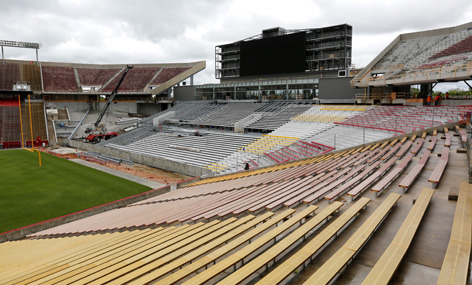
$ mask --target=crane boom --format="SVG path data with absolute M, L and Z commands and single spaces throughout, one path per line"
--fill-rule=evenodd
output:
M 104 115 L 115 97 L 120 86 L 127 74 L 129 70 L 133 68 L 135 66 L 132 66 L 128 65 L 125 70 L 119 82 L 115 88 L 112 92 L 104 108 L 99 116 L 97 120 L 94 124 L 95 128 L 97 128 L 101 121 Z

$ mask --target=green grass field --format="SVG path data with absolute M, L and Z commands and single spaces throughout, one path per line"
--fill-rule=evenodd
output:
M 106 173 L 77 164 L 73 162 L 41 152 L 42 166 L 39 167 L 38 153 L 25 150 L 5 150 L 0 152 L 0 233 L 92 207 L 150 190 L 150 188 Z

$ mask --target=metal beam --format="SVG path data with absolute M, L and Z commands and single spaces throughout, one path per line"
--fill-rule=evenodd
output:
M 465 79 L 464 82 L 467 86 L 468 85 L 469 88 L 472 89 L 472 87 Z

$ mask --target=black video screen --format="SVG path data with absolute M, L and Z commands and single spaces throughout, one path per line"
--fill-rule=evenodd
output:
M 305 33 L 301 32 L 293 34 L 272 37 L 244 42 L 241 42 L 240 55 L 240 76 L 249 76 L 286 73 L 299 73 L 305 71 Z

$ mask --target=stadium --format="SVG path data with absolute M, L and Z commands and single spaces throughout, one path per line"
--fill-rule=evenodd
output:
M 1 284 L 391 284 L 470 284 L 469 266 L 472 241 L 471 95 L 433 99 L 434 86 L 447 82 L 469 82 L 472 78 L 472 22 L 458 26 L 399 35 L 363 69 L 354 69 L 351 64 L 353 28 L 347 24 L 326 27 L 288 30 L 280 27 L 263 30 L 261 34 L 215 47 L 215 76 L 221 83 L 194 85 L 194 76 L 206 68 L 206 62 L 127 64 L 87 64 L 4 59 L 3 46 L 39 49 L 36 43 L 1 41 L 2 60 L 0 70 L 0 160 L 2 177 L 9 177 L 1 193 L 0 277 Z M 162 171 L 161 185 L 136 183 L 84 167 L 76 161 L 89 161 L 108 169 L 125 170 L 137 177 L 136 165 Z

